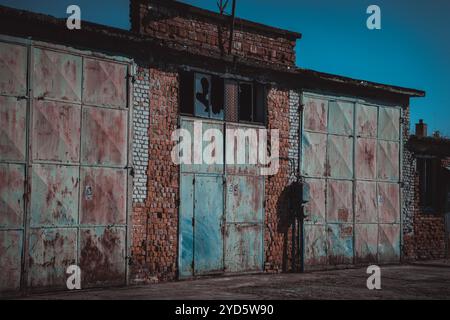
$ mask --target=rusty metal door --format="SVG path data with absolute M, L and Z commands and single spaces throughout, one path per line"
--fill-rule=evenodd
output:
M 27 45 L 4 42 L 0 42 L 0 268 L 3 276 L 0 277 L 0 291 L 17 291 L 21 285 L 21 274 L 23 263 L 22 258 L 25 234 L 25 192 L 27 149 L 27 91 L 28 87 L 27 80 L 27 63 L 28 49 Z
M 88 57 L 85 53 L 41 43 L 29 42 L 24 45 L 0 42 L 0 177 L 0 267 L 12 276 L 0 284 L 0 292 L 21 287 L 35 288 L 66 287 L 66 268 L 73 264 L 80 266 L 82 273 L 82 287 L 126 283 L 127 222 L 129 146 L 128 62 L 120 62 Z
M 180 166 L 181 173 L 180 184 L 179 239 L 179 256 L 178 263 L 179 277 L 183 278 L 206 274 L 223 273 L 223 262 L 224 258 L 223 241 L 224 217 L 223 182 L 224 161 L 223 154 L 217 153 L 218 159 L 217 164 L 211 164 L 206 156 L 209 152 L 203 152 L 210 142 L 203 139 L 205 133 L 215 130 L 219 133 L 223 133 L 223 123 L 213 120 L 182 118 L 181 127 L 189 134 L 189 138 L 183 137 L 186 141 L 190 141 L 189 150 L 180 149 L 180 153 L 188 153 L 190 157 L 190 163 L 183 162 Z
M 183 278 L 214 273 L 235 273 L 251 271 L 260 271 L 263 267 L 263 224 L 264 178 L 260 177 L 257 164 L 248 164 L 248 151 L 249 147 L 248 142 L 243 146 L 246 150 L 246 164 L 225 164 L 226 153 L 231 151 L 228 145 L 224 145 L 225 152 L 221 153 L 219 163 L 213 164 L 204 163 L 204 157 L 201 163 L 181 164 L 179 231 L 179 256 L 178 263 L 179 277 Z M 239 128 L 245 130 L 244 126 L 229 125 L 219 121 L 194 119 L 182 117 L 181 127 L 191 134 L 190 151 L 191 162 L 201 152 L 207 149 L 209 143 L 208 138 L 200 143 L 194 139 L 203 139 L 203 135 L 212 129 L 226 135 L 226 128 Z M 208 156 L 206 151 L 202 156 Z
M 32 80 L 33 86 L 31 144 L 32 156 L 30 160 L 31 177 L 30 230 L 28 249 L 28 274 L 27 285 L 32 288 L 39 287 L 63 287 L 66 278 L 65 269 L 72 264 L 77 264 L 81 269 L 83 287 L 125 283 L 126 257 L 127 201 L 128 131 L 127 64 L 92 58 L 84 55 L 37 46 L 32 52 Z
M 310 188 L 311 199 L 305 208 L 306 217 L 303 235 L 304 239 L 304 264 L 307 269 L 321 266 L 376 262 L 398 262 L 400 255 L 400 151 L 401 109 L 394 107 L 387 107 L 313 94 L 303 94 L 302 148 L 301 159 L 303 175 Z
M 225 241 L 225 271 L 234 273 L 248 271 L 261 271 L 263 262 L 263 212 L 264 182 L 263 177 L 253 176 L 242 176 L 228 175 L 226 187 L 226 218 Z

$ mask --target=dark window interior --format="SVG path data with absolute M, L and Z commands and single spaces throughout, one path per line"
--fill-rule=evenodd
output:
M 438 194 L 439 190 L 438 181 L 438 176 L 440 168 L 440 163 L 439 159 L 435 158 L 417 158 L 417 167 L 419 175 L 420 200 L 420 204 L 424 209 L 425 212 L 430 212 L 437 209 L 438 201 Z
M 250 122 L 252 122 L 253 118 L 253 113 L 252 115 L 253 107 L 253 89 L 251 84 L 247 83 L 240 83 L 239 86 L 239 121 Z
M 238 122 L 245 122 L 265 124 L 266 102 L 266 93 L 265 86 L 259 83 L 245 82 L 235 80 L 225 79 L 218 76 L 213 76 L 211 87 L 211 111 L 209 117 L 219 119 L 224 116 L 225 121 Z M 180 73 L 180 113 L 186 115 L 195 115 L 194 100 L 194 92 L 195 78 L 193 72 L 183 72 Z
M 181 114 L 192 115 L 194 114 L 194 74 L 190 72 L 180 72 L 180 91 L 179 89 L 180 112 Z

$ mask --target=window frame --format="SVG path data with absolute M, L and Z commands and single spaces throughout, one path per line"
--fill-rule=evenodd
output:
M 205 119 L 221 121 L 229 123 L 237 123 L 266 126 L 267 124 L 267 99 L 268 101 L 266 86 L 262 83 L 253 80 L 242 80 L 237 78 L 227 77 L 201 71 L 180 71 L 179 100 L 179 113 L 183 116 L 189 116 L 201 119 Z M 208 117 L 196 114 L 195 102 L 196 96 L 196 75 L 199 74 L 211 77 L 210 101 L 210 105 Z M 237 84 L 238 96 L 236 109 L 237 117 L 237 121 L 233 121 L 227 120 L 228 115 L 227 114 L 225 104 L 225 82 L 228 81 L 233 82 Z M 222 108 L 223 112 L 223 118 L 211 117 L 213 107 L 212 104 L 214 91 L 213 88 L 214 78 L 218 78 L 222 80 L 222 89 L 221 91 L 223 104 Z M 250 121 L 240 119 L 241 103 L 241 84 L 250 85 L 251 99 Z M 256 121 L 256 104 L 258 100 L 257 94 L 257 90 L 262 90 L 263 101 L 260 107 L 263 108 L 261 115 L 262 115 L 262 121 Z M 190 97 L 181 97 L 188 86 L 193 88 Z M 182 108 L 188 99 L 192 99 L 192 102 L 189 102 L 189 108 Z M 192 83 L 188 84 L 181 84 L 182 81 L 187 81 L 188 79 Z M 192 112 L 187 112 L 185 111 L 191 107 Z

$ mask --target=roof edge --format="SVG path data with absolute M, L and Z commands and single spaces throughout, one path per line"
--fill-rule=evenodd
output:
M 295 72 L 302 74 L 313 76 L 320 79 L 333 82 L 351 84 L 361 88 L 377 89 L 390 92 L 395 94 L 399 94 L 404 95 L 411 97 L 426 97 L 426 92 L 422 90 L 391 85 L 374 82 L 360 79 L 356 79 L 349 77 L 343 76 L 327 73 L 317 71 L 309 69 L 297 68 Z

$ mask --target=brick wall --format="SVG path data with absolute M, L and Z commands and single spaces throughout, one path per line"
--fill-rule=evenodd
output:
M 295 181 L 296 176 L 298 169 L 299 155 L 300 133 L 300 116 L 299 109 L 300 99 L 300 95 L 297 91 L 291 90 L 289 93 L 289 147 L 288 156 L 290 160 L 290 182 Z
M 158 69 L 152 69 L 146 70 L 140 69 L 137 80 L 138 85 L 135 91 L 135 96 L 141 94 L 144 89 L 147 95 L 140 98 L 149 102 L 148 153 L 148 166 L 145 179 L 148 192 L 143 202 L 140 197 L 136 199 L 133 210 L 132 255 L 132 282 L 137 283 L 144 281 L 162 281 L 176 279 L 178 232 L 178 212 L 177 203 L 179 195 L 179 174 L 178 167 L 171 161 L 171 152 L 172 148 L 171 133 L 177 126 L 178 102 L 178 78 L 177 73 L 162 71 Z M 135 186 L 138 196 L 140 191 L 145 189 L 140 185 Z M 137 150 L 141 152 L 146 149 L 141 147 Z M 140 138 L 145 140 L 145 135 L 141 134 Z M 150 80 L 147 85 L 146 79 Z M 139 117 L 136 122 L 139 124 Z M 141 159 L 138 154 L 137 158 Z
M 278 174 L 266 177 L 265 197 L 266 195 L 265 222 L 265 270 L 269 272 L 278 272 L 290 270 L 292 262 L 292 219 L 286 207 L 287 201 L 287 193 L 289 182 L 289 163 L 288 159 L 289 145 L 289 91 L 278 88 L 273 88 L 269 91 L 268 98 L 268 129 L 279 129 L 280 144 L 280 166 Z
M 160 39 L 169 40 L 180 43 L 187 50 L 194 53 L 210 56 L 221 56 L 228 54 L 229 40 L 229 19 L 224 22 L 220 15 L 210 16 L 193 13 L 192 7 L 181 4 L 174 5 L 172 1 L 161 2 L 161 1 L 136 0 L 132 1 L 131 10 L 132 27 L 133 31 Z M 296 36 L 282 36 L 274 32 L 251 30 L 238 20 L 235 27 L 233 54 L 246 59 L 252 59 L 287 66 L 295 66 L 295 52 Z M 194 8 L 195 12 L 204 10 Z
M 440 259 L 446 257 L 446 251 L 445 216 L 440 212 L 425 213 L 420 204 L 420 199 L 419 176 L 416 167 L 416 159 L 411 153 L 408 157 L 412 161 L 404 167 L 409 169 L 409 174 L 405 182 L 405 187 L 408 192 L 414 195 L 410 198 L 412 202 L 407 209 L 408 216 L 404 216 L 404 234 L 403 257 L 404 261 Z M 446 166 L 450 163 L 450 159 L 445 159 L 441 161 L 442 166 Z

